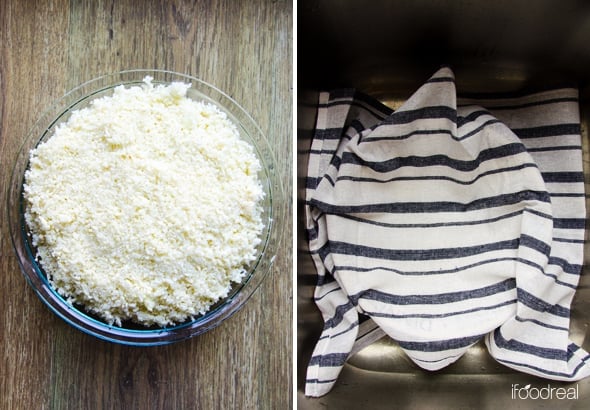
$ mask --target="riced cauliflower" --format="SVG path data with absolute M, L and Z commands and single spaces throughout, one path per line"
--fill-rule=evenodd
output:
M 227 295 L 232 283 L 242 281 L 246 266 L 256 258 L 263 228 L 261 203 L 264 192 L 258 176 L 261 166 L 252 146 L 241 139 L 236 126 L 214 105 L 193 100 L 186 96 L 191 84 L 154 85 L 147 76 L 142 85 L 115 88 L 112 95 L 95 99 L 89 106 L 72 112 L 71 117 L 55 129 L 54 135 L 31 151 L 29 168 L 25 174 L 24 195 L 26 207 L 25 218 L 39 262 L 47 274 L 51 285 L 70 302 L 80 304 L 110 324 L 120 325 L 128 320 L 148 326 L 164 326 L 179 323 L 208 311 L 211 305 Z

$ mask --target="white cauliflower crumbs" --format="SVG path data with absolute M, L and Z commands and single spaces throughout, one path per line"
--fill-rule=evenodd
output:
M 24 196 L 26 203 L 25 217 L 39 261 L 53 287 L 70 302 L 80 304 L 109 323 L 120 326 L 127 320 L 148 326 L 164 326 L 179 323 L 208 311 L 211 305 L 228 294 L 232 282 L 241 282 L 245 274 L 244 267 L 255 259 L 263 228 L 261 199 L 265 196 L 258 176 L 261 166 L 250 144 L 241 139 L 235 125 L 215 105 L 194 101 L 186 96 L 190 84 L 153 85 L 147 76 L 141 86 L 115 87 L 113 95 L 94 100 L 88 107 L 74 111 L 68 120 L 57 127 L 53 136 L 30 152 L 30 167 L 25 173 Z

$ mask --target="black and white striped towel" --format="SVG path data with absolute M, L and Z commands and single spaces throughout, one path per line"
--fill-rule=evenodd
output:
M 422 369 L 436 370 L 457 361 L 468 348 L 483 337 L 491 355 L 499 362 L 517 370 L 555 380 L 577 380 L 590 375 L 590 355 L 568 339 L 569 310 L 581 272 L 585 221 L 585 205 L 577 89 L 561 89 L 507 99 L 457 100 L 453 71 L 443 67 L 395 112 L 376 101 L 351 89 L 320 94 L 317 125 L 310 153 L 306 199 L 306 219 L 310 248 L 319 277 L 314 297 L 326 324 L 307 368 L 306 396 L 321 396 L 331 389 L 356 340 L 360 312 L 371 317 Z

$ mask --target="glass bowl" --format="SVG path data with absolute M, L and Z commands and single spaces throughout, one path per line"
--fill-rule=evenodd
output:
M 199 79 L 175 72 L 155 70 L 128 70 L 94 79 L 75 88 L 54 103 L 37 121 L 27 136 L 16 158 L 8 193 L 8 215 L 11 238 L 24 277 L 38 296 L 55 314 L 74 327 L 86 333 L 104 340 L 127 345 L 143 346 L 169 344 L 201 334 L 217 326 L 241 308 L 262 282 L 270 269 L 277 251 L 281 233 L 274 223 L 281 220 L 283 192 L 279 176 L 275 170 L 275 158 L 267 140 L 251 116 L 230 97 L 215 87 Z M 79 306 L 70 304 L 51 286 L 43 269 L 35 259 L 35 253 L 24 218 L 23 188 L 24 174 L 29 164 L 29 152 L 41 142 L 51 137 L 56 126 L 68 119 L 72 111 L 87 106 L 92 100 L 112 94 L 114 88 L 120 85 L 128 86 L 142 84 L 145 76 L 151 76 L 153 85 L 180 82 L 192 84 L 186 96 L 195 100 L 212 103 L 228 115 L 239 131 L 241 138 L 253 146 L 262 166 L 259 176 L 265 193 L 262 218 L 265 225 L 257 251 L 257 258 L 246 269 L 247 273 L 241 283 L 233 285 L 227 297 L 214 304 L 207 313 L 177 325 L 168 327 L 145 327 L 131 323 L 124 323 L 120 326 L 108 324 Z

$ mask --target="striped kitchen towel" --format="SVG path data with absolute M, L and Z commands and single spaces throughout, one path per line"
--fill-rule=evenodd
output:
M 349 89 L 320 94 L 316 129 L 310 150 L 306 196 L 306 225 L 310 249 L 319 276 L 314 296 L 325 323 L 307 369 L 306 396 L 320 396 L 330 391 L 356 340 L 360 313 L 368 316 L 387 334 L 392 337 L 418 366 L 433 371 L 457 361 L 469 347 L 483 338 L 491 355 L 499 362 L 517 370 L 555 380 L 577 380 L 590 375 L 590 355 L 568 339 L 569 310 L 581 272 L 584 239 L 585 207 L 578 97 L 576 89 L 560 89 L 507 99 L 457 100 L 453 71 L 443 67 L 394 112 L 370 97 Z

